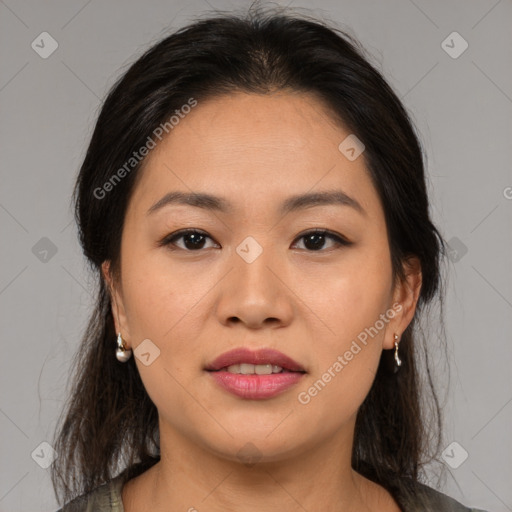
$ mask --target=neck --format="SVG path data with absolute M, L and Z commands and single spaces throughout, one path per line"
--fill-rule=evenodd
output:
M 345 512 L 373 510 L 375 503 L 382 505 L 386 502 L 388 509 L 383 506 L 379 510 L 400 510 L 389 506 L 394 503 L 387 491 L 361 476 L 350 467 L 353 430 L 338 432 L 330 438 L 324 439 L 321 445 L 312 445 L 296 454 L 274 460 L 263 458 L 253 464 L 249 459 L 235 456 L 231 459 L 199 446 L 177 432 L 160 424 L 161 432 L 161 461 L 147 471 L 123 490 L 123 501 L 126 511 L 146 509 L 156 512 L 174 510 L 222 512 L 243 510 L 247 512 L 265 511 L 272 512 L 287 512 L 325 510 Z M 246 445 L 246 456 L 251 452 L 250 445 Z

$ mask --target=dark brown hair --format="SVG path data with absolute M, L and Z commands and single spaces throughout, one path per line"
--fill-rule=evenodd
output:
M 101 274 L 101 263 L 110 261 L 113 275 L 119 276 L 120 242 L 127 205 L 143 165 L 138 164 L 101 199 L 97 193 L 145 142 L 155 129 L 192 97 L 199 102 L 237 90 L 261 95 L 280 90 L 307 92 L 322 100 L 330 112 L 364 143 L 366 165 L 384 208 L 394 279 L 404 279 L 403 264 L 411 254 L 421 261 L 422 285 L 415 316 L 401 337 L 400 350 L 403 365 L 398 373 L 392 373 L 392 351 L 383 351 L 376 378 L 357 416 L 352 462 L 354 469 L 389 489 L 399 485 L 404 476 L 417 480 L 421 466 L 439 450 L 441 429 L 440 409 L 430 374 L 425 343 L 419 344 L 418 317 L 438 295 L 442 313 L 441 257 L 445 255 L 445 242 L 431 221 L 424 168 L 424 154 L 409 115 L 398 98 L 354 37 L 323 22 L 304 16 L 253 9 L 244 14 L 222 13 L 190 24 L 150 47 L 113 86 L 104 102 L 73 192 L 81 246 L 97 279 L 97 302 L 73 365 L 73 381 L 66 407 L 57 427 L 53 446 L 59 455 L 52 467 L 52 482 L 60 504 L 89 491 L 122 472 L 128 480 L 148 469 L 159 460 L 158 414 L 141 381 L 134 358 L 122 365 L 115 357 L 116 338 L 109 293 Z

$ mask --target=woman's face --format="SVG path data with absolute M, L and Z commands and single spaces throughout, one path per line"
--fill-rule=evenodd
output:
M 297 455 L 334 436 L 349 440 L 357 411 L 371 387 L 382 350 L 394 347 L 393 333 L 402 334 L 412 318 L 419 288 L 400 284 L 393 289 L 390 255 L 383 209 L 361 156 L 340 144 L 351 134 L 330 120 L 322 104 L 311 95 L 286 93 L 259 95 L 239 93 L 199 103 L 149 155 L 126 212 L 121 248 L 121 279 L 116 291 L 115 325 L 136 355 L 136 363 L 146 390 L 158 409 L 162 443 L 166 435 L 179 438 L 226 459 L 238 460 L 244 450 L 253 450 L 261 460 L 277 460 Z M 220 386 L 214 373 L 204 369 L 220 355 L 238 347 L 275 349 L 296 361 L 304 369 L 291 386 L 272 396 L 244 398 Z M 217 197 L 224 209 L 172 201 L 149 210 L 170 192 L 208 194 Z M 337 192 L 344 201 L 288 201 L 296 196 Z M 323 229 L 351 243 L 347 246 L 328 236 L 304 236 Z M 200 231 L 170 240 L 169 235 L 182 229 Z M 159 243 L 167 237 L 168 245 Z

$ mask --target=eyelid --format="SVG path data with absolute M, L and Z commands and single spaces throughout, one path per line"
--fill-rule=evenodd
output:
M 213 239 L 208 233 L 200 229 L 194 228 L 185 228 L 173 232 L 167 235 L 156 244 L 159 246 L 167 246 L 172 244 L 174 240 L 179 238 L 190 233 L 197 233 L 203 235 L 208 238 Z M 195 252 L 193 251 L 187 251 L 190 252 Z M 177 248 L 180 249 L 182 248 Z
M 301 238 L 310 234 L 320 234 L 328 236 L 333 238 L 338 239 L 342 242 L 347 244 L 351 244 L 354 242 L 349 241 L 346 237 L 341 234 L 331 230 L 324 228 L 311 228 L 297 235 L 296 239 Z

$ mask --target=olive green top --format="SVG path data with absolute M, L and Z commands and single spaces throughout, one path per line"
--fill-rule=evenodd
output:
M 466 507 L 452 498 L 423 484 L 409 480 L 402 490 L 394 489 L 390 491 L 403 512 L 487 512 L 480 509 Z M 76 498 L 56 512 L 124 512 L 121 496 L 121 492 L 124 482 L 121 474 L 108 482 L 98 487 L 89 493 Z

